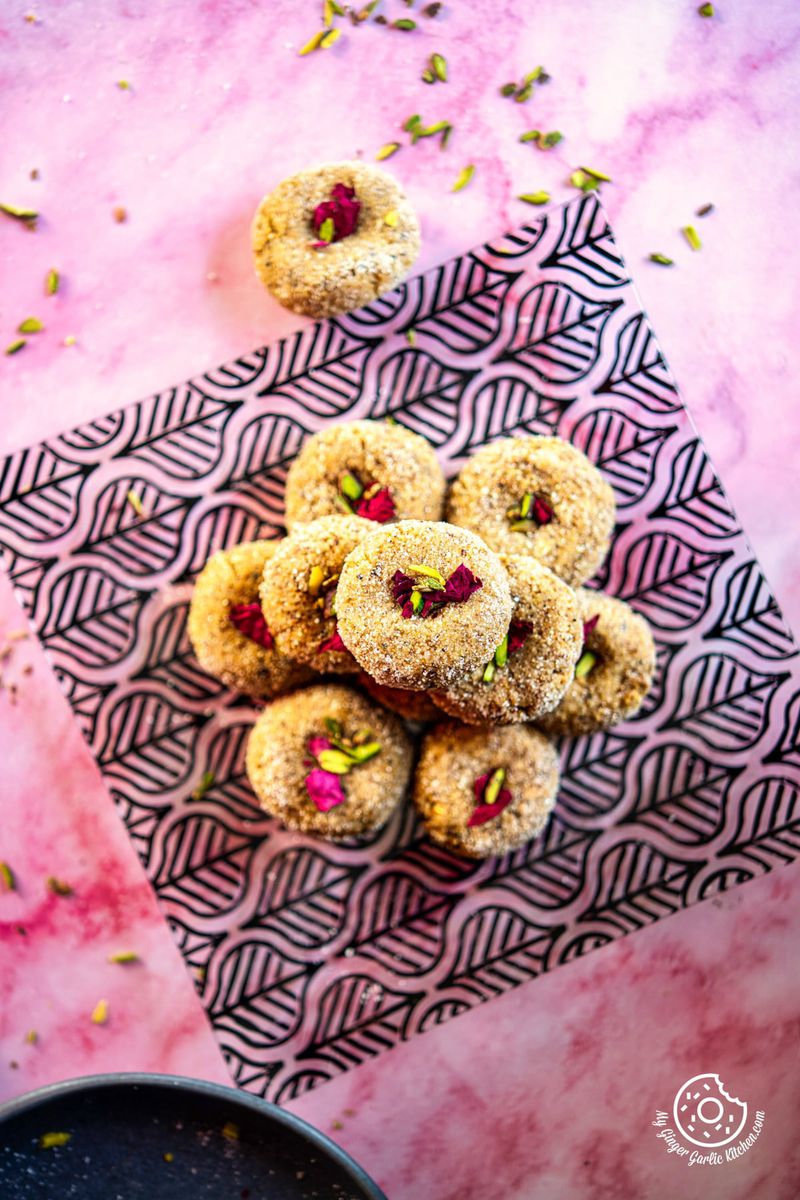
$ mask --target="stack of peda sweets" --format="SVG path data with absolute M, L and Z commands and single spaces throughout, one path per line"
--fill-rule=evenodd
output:
M 413 800 L 431 839 L 462 855 L 480 859 L 519 847 L 542 831 L 556 800 L 560 776 L 552 735 L 578 735 L 608 728 L 637 712 L 651 686 L 655 664 L 654 642 L 646 622 L 622 601 L 582 586 L 602 564 L 615 523 L 613 491 L 583 454 L 555 436 L 497 440 L 475 453 L 451 485 L 444 522 L 445 482 L 433 450 L 424 439 L 396 424 L 358 421 L 332 426 L 310 438 L 289 470 L 286 486 L 287 537 L 280 541 L 258 541 L 215 553 L 197 579 L 189 615 L 189 633 L 199 664 L 230 687 L 269 701 L 252 729 L 247 751 L 248 776 L 262 808 L 292 829 L 336 839 L 369 832 L 384 824 L 406 795 L 413 771 Z M 424 733 L 417 765 L 407 721 L 434 724 Z

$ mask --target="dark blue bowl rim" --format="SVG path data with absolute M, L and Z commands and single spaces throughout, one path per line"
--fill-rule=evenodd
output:
M 260 1098 L 225 1085 L 177 1075 L 136 1072 L 120 1072 L 86 1076 L 54 1083 L 24 1094 L 0 1105 L 0 1130 L 5 1120 L 33 1110 L 52 1100 L 89 1091 L 110 1088 L 136 1089 L 142 1087 L 153 1087 L 210 1097 L 247 1110 L 266 1121 L 286 1128 L 306 1139 L 316 1150 L 334 1160 L 370 1200 L 387 1200 L 386 1196 L 366 1173 L 350 1156 L 323 1133 L 302 1119 Z

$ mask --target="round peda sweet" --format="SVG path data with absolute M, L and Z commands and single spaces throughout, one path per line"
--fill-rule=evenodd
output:
M 427 692 L 387 687 L 379 684 L 369 675 L 363 672 L 358 677 L 358 683 L 375 701 L 409 721 L 420 723 L 426 723 L 441 720 L 441 711 L 432 701 Z
M 380 527 L 361 540 L 343 563 L 337 594 L 337 611 L 340 635 L 360 667 L 384 686 L 413 690 L 446 689 L 487 661 L 508 630 L 512 606 L 508 577 L 498 557 L 474 533 L 440 522 L 405 521 Z
M 337 628 L 339 575 L 346 557 L 362 539 L 375 528 L 373 523 L 358 516 L 325 516 L 296 528 L 281 542 L 272 558 L 266 563 L 260 590 L 261 606 L 277 647 L 282 653 L 320 672 L 355 673 L 360 668 L 339 638 Z
M 559 785 L 558 759 L 552 743 L 533 727 L 518 725 L 478 728 L 449 721 L 437 725 L 425 735 L 415 775 L 413 798 L 429 838 L 457 854 L 474 859 L 500 855 L 524 845 L 542 831 L 554 805 Z
M 312 674 L 307 668 L 285 656 L 275 648 L 273 636 L 263 618 L 259 603 L 259 588 L 265 563 L 273 557 L 279 543 L 265 540 L 240 544 L 213 554 L 197 577 L 188 611 L 187 630 L 198 663 L 204 670 L 220 679 L 226 686 L 256 697 L 269 698 L 293 689 L 308 680 Z
M 549 714 L 537 721 L 540 728 L 553 735 L 581 735 L 609 728 L 630 717 L 638 711 L 652 685 L 656 661 L 655 645 L 648 623 L 625 602 L 598 591 L 578 589 L 576 593 L 585 632 L 584 651 L 576 667 L 575 676 L 559 705 Z
M 605 557 L 615 522 L 615 503 L 612 489 L 584 454 L 560 438 L 538 436 L 502 439 L 484 446 L 468 460 L 451 486 L 447 508 L 448 520 L 475 531 L 497 553 L 532 556 L 572 586 L 586 582 L 597 570 Z
M 425 439 L 400 425 L 366 420 L 359 420 L 330 426 L 311 437 L 291 464 L 286 481 L 285 502 L 287 527 L 325 515 L 349 510 L 381 524 L 397 519 L 440 520 L 443 514 L 444 478 L 434 451 Z
M 406 793 L 412 766 L 412 745 L 400 720 L 350 687 L 322 682 L 269 703 L 256 721 L 249 738 L 246 753 L 246 772 L 261 807 L 290 829 L 335 840 L 372 831 L 384 825 Z
M 252 225 L 252 245 L 256 271 L 264 284 L 284 307 L 316 318 L 358 309 L 395 287 L 405 277 L 420 251 L 420 228 L 414 209 L 395 179 L 380 168 L 357 162 L 340 162 L 305 170 L 283 181 L 260 202 Z M 331 220 L 327 231 L 319 224 L 322 217 Z M 325 243 L 327 232 L 336 240 Z
M 583 632 L 578 603 L 573 590 L 552 572 L 532 558 L 521 556 L 500 556 L 510 580 L 513 608 L 509 633 L 490 660 L 445 692 L 433 692 L 430 699 L 448 714 L 470 724 L 504 724 L 531 721 L 555 708 L 574 677 L 575 665 L 581 653 Z

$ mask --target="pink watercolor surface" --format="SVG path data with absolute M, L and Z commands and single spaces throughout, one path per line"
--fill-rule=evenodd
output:
M 247 232 L 254 203 L 278 178 L 319 159 L 372 157 L 411 112 L 457 124 L 449 151 L 425 141 L 390 161 L 421 214 L 425 241 L 419 267 L 428 267 L 526 218 L 514 195 L 544 187 L 564 199 L 569 170 L 587 161 L 615 176 L 603 199 L 691 412 L 791 624 L 800 625 L 798 534 L 800 423 L 796 416 L 798 268 L 793 196 L 799 176 L 800 12 L 786 0 L 758 6 L 729 3 L 713 21 L 698 18 L 694 4 L 576 1 L 570 5 L 450 4 L 410 35 L 375 27 L 348 29 L 333 50 L 298 59 L 297 50 L 318 27 L 318 6 L 302 3 L 48 3 L 26 5 L 7 0 L 0 15 L 0 77 L 5 111 L 0 199 L 43 213 L 35 234 L 6 219 L 0 225 L 0 316 L 6 345 L 23 317 L 38 314 L 48 327 L 15 356 L 2 359 L 2 451 L 19 448 L 296 329 L 303 321 L 275 306 L 251 274 Z M 591 955 L 430 1034 L 425 1069 L 405 1046 L 307 1096 L 293 1106 L 355 1153 L 395 1200 L 503 1197 L 794 1197 L 800 1188 L 795 1129 L 799 1101 L 797 921 L 800 873 L 789 867 Z M 19 893 L 0 896 L 0 1093 L 7 1097 L 56 1078 L 112 1069 L 164 1070 L 224 1080 L 226 1068 L 121 824 L 41 650 L 30 640 L 17 644 L 3 674 L 20 685 L 16 706 L 0 695 L 0 854 L 19 876 Z M 650 1123 L 688 1074 L 715 1070 L 768 1118 L 758 1144 L 736 1164 L 688 1170 L 659 1144 Z M 497 86 L 542 61 L 554 78 L 528 107 L 500 99 Z M 547 156 L 516 140 L 530 126 L 562 129 L 566 140 Z M 448 56 L 450 83 L 426 88 L 418 76 L 433 49 Z M 709 200 L 716 212 L 697 221 L 704 250 L 693 254 L 677 231 Z M 24 619 L 5 580 L 0 588 L 0 628 L 20 628 Z M 449 187 L 466 161 L 477 167 L 471 187 L 454 196 Z M 44 886 L 48 874 L 69 880 L 76 894 L 56 898 Z M 43 276 L 55 266 L 64 280 L 57 297 L 43 296 Z M 136 949 L 143 962 L 127 967 L 107 963 L 108 953 Z M 644 261 L 653 249 L 674 257 L 677 266 L 662 270 Z M 93 1025 L 89 1016 L 101 997 L 109 1001 L 108 1024 Z

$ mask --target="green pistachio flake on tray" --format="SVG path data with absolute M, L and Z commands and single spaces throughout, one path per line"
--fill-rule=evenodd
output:
M 63 897 L 72 896 L 74 889 L 68 883 L 55 877 L 51 876 L 46 879 L 46 885 L 48 889 L 52 894 Z
M 114 964 L 127 964 L 138 963 L 140 960 L 138 953 L 131 951 L 119 951 L 108 956 L 108 962 Z
M 206 770 L 203 774 L 197 786 L 192 793 L 192 799 L 199 800 L 203 798 L 213 786 L 215 781 L 214 771 Z
M 587 175 L 601 182 L 612 182 L 611 177 L 607 174 L 592 168 L 583 166 L 580 169 Z
M 525 85 L 533 83 L 540 79 L 545 74 L 544 69 L 541 65 L 536 67 L 533 71 L 525 75 L 523 81 Z
M 321 49 L 329 49 L 341 36 L 342 31 L 338 28 L 334 28 L 327 31 L 320 40 L 319 45 Z
M 0 883 L 2 881 L 3 889 L 7 891 L 12 891 L 16 890 L 16 881 L 14 873 L 8 863 L 4 861 L 0 861 Z
M 583 192 L 589 192 L 597 190 L 599 186 L 599 182 L 596 177 L 593 177 L 582 169 L 579 169 L 572 173 L 569 180 L 570 184 Z
M 698 251 L 701 249 L 702 243 L 700 238 L 695 228 L 690 225 L 683 227 L 682 232 L 687 242 L 694 251 Z
M 28 1044 L 33 1045 L 37 1044 L 38 1040 L 38 1034 L 36 1030 L 32 1029 L 25 1033 L 24 1041 Z
M 542 136 L 540 131 L 536 128 L 531 130 L 527 131 L 520 136 L 518 140 L 522 143 L 526 143 L 530 141 L 537 141 Z
M 421 79 L 424 83 L 429 84 L 435 83 L 436 79 L 434 72 L 429 68 L 425 68 L 421 75 Z
M 543 135 L 539 140 L 540 149 L 548 149 L 552 148 L 561 142 L 564 135 L 559 131 L 555 130 Z
M 413 327 L 406 330 L 405 334 L 407 342 L 413 348 L 416 344 L 416 331 Z
M 712 18 L 715 14 L 715 10 L 712 3 L 704 3 L 697 9 L 699 16 L 706 18 Z
M 121 79 L 123 80 L 118 80 L 116 86 L 121 90 L 126 91 L 131 90 L 131 85 L 129 81 L 125 79 Z
M 48 1132 L 41 1135 L 39 1139 L 39 1147 L 42 1149 L 49 1149 L 66 1145 L 72 1139 L 72 1134 L 67 1132 Z
M 44 329 L 44 324 L 38 317 L 29 317 L 22 321 L 18 327 L 18 333 L 29 334 L 39 332 Z
M 518 200 L 534 205 L 543 205 L 549 202 L 551 198 L 550 193 L 544 190 L 518 195 Z
M 401 148 L 400 143 L 394 142 L 390 142 L 381 147 L 376 156 L 376 161 L 382 161 L 392 156 Z
M 58 292 L 60 283 L 60 277 L 58 271 L 55 269 L 50 269 L 47 274 L 45 282 L 45 291 L 47 295 L 54 295 Z
M 524 103 L 531 97 L 533 90 L 533 85 L 529 83 L 517 89 L 514 94 L 514 100 L 518 103 Z
M 471 181 L 475 172 L 475 165 L 469 164 L 462 169 L 452 187 L 452 192 L 458 192 L 464 189 Z
M 402 126 L 402 129 L 407 132 L 411 132 L 415 127 L 419 126 L 421 122 L 421 118 L 420 114 L 413 114 L 406 119 Z
M 299 56 L 304 56 L 316 50 L 320 47 L 322 40 L 326 34 L 326 30 L 324 29 L 318 32 L 302 47 L 298 53 Z
M 126 499 L 136 514 L 141 518 L 144 514 L 144 509 L 142 501 L 138 494 L 133 489 L 129 489 L 126 495 Z
M 513 95 L 517 90 L 517 84 L 513 82 L 508 82 L 499 89 L 502 96 L 509 97 Z
M 431 67 L 437 78 L 441 81 L 447 81 L 448 76 L 446 59 L 441 54 L 435 53 L 431 56 Z
M 674 265 L 674 260 L 659 252 L 652 252 L 649 257 L 649 261 L 664 266 L 670 266 Z
M 27 344 L 27 340 L 24 338 L 20 338 L 13 341 L 6 347 L 5 352 L 6 355 L 12 355 L 18 352 Z
M 409 18 L 401 18 L 396 20 L 392 24 L 392 28 L 393 28 L 403 31 L 414 31 L 417 27 L 416 22 Z
M 0 211 L 10 217 L 27 224 L 29 228 L 34 228 L 39 216 L 37 211 L 3 203 L 0 203 Z
M 107 1023 L 109 1007 L 106 999 L 100 999 L 91 1014 L 91 1022 L 100 1025 Z

